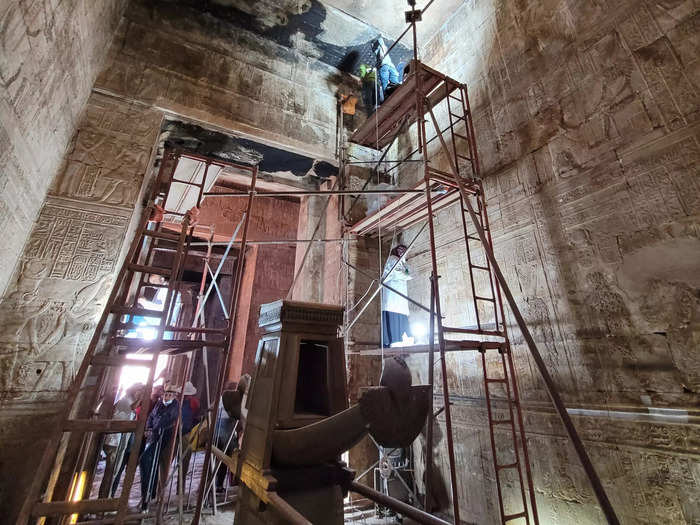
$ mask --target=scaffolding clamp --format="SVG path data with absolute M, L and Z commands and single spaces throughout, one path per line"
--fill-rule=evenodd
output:
M 408 23 L 412 23 L 423 20 L 422 19 L 422 12 L 423 11 L 414 9 L 415 10 L 407 11 L 405 13 L 405 21 Z

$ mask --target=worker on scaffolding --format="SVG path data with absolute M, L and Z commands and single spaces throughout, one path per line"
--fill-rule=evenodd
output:
M 391 251 L 385 265 L 383 274 L 384 284 L 393 289 L 382 287 L 382 344 L 384 348 L 395 346 L 411 336 L 410 326 L 408 321 L 409 307 L 407 297 L 407 281 L 412 279 L 409 269 L 403 258 L 407 248 L 400 241 Z
M 377 106 L 377 93 L 378 89 L 377 80 L 376 69 L 366 64 L 359 65 L 360 77 L 362 84 L 362 95 L 363 103 L 367 111 L 370 112 L 375 110 Z
M 379 104 L 383 103 L 389 96 L 401 83 L 400 75 L 391 58 L 387 52 L 388 49 L 382 37 L 378 37 L 372 44 L 372 50 L 376 57 L 376 67 L 378 74 L 378 83 L 377 87 L 378 93 L 378 100 Z

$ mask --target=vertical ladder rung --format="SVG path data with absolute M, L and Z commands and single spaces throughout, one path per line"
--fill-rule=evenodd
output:
M 512 423 L 512 421 L 511 419 L 507 419 L 505 420 L 500 420 L 492 421 L 492 425 L 497 425 L 508 424 Z
M 499 470 L 513 468 L 517 467 L 519 464 L 516 462 L 513 463 L 501 465 L 496 465 L 496 470 Z
M 506 383 L 508 379 L 504 378 L 487 378 L 484 380 L 488 383 Z
M 475 265 L 470 265 L 472 268 L 480 270 L 490 271 L 490 268 L 485 266 Z
M 478 296 L 474 296 L 474 297 L 475 300 L 479 300 L 491 302 L 495 302 L 495 299 L 493 298 L 489 298 Z

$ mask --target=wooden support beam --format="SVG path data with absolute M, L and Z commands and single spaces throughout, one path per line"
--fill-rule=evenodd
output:
M 113 511 L 117 510 L 119 502 L 119 498 L 98 498 L 100 499 L 73 501 L 40 502 L 34 505 L 31 512 L 32 516 L 38 517 L 45 516 L 55 516 Z
M 94 432 L 115 433 L 134 432 L 137 427 L 137 420 L 120 420 L 98 419 L 72 419 L 66 420 L 63 426 L 64 431 L 69 432 L 75 431 L 84 432 Z

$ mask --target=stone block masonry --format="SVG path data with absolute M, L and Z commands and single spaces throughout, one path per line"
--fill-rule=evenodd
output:
M 315 158 L 334 161 L 336 103 L 335 91 L 348 81 L 347 90 L 357 89 L 348 78 L 343 79 L 335 68 L 296 51 L 194 9 L 165 4 L 154 7 L 145 2 L 135 1 L 127 12 L 109 56 L 108 64 L 96 82 L 95 89 L 120 98 L 135 100 L 190 119 L 235 132 Z
M 54 414 L 78 367 L 104 305 L 119 265 L 130 222 L 161 126 L 162 114 L 94 93 L 89 99 L 70 149 L 42 207 L 6 293 L 0 302 L 0 420 L 3 430 L 0 463 L 4 472 L 18 472 L 16 478 L 3 477 L 0 492 L 4 516 L 16 510 L 23 485 L 33 473 L 32 465 L 38 460 L 48 428 L 40 424 Z
M 496 254 L 515 297 L 623 523 L 696 523 L 700 518 L 697 493 L 700 488 L 697 396 L 700 389 L 698 338 L 700 331 L 700 259 L 699 96 L 697 27 L 700 15 L 697 2 L 680 0 L 664 2 L 472 1 L 467 2 L 421 52 L 429 65 L 468 84 Z M 542 523 L 604 523 L 587 481 L 556 417 L 522 338 L 509 319 Z M 485 410 L 481 365 L 473 354 L 448 354 L 464 520 L 496 524 L 498 511 Z M 447 326 L 475 326 L 468 276 L 456 210 L 448 208 L 436 217 L 440 287 Z M 413 251 L 408 263 L 427 279 L 431 268 L 425 242 Z M 408 289 L 419 302 L 429 302 L 428 289 L 414 279 Z M 510 444 L 505 432 L 496 441 L 505 454 Z M 515 486 L 507 485 L 505 500 L 516 502 Z M 427 362 L 412 360 L 424 379 Z M 404 172 L 402 185 L 419 174 Z M 447 480 L 448 465 L 439 465 Z
M 335 90 L 344 82 L 337 69 L 199 12 L 184 12 L 172 4 L 132 1 L 122 17 L 124 2 L 52 2 L 37 0 L 2 4 L 0 11 L 0 73 L 4 89 L 0 97 L 0 157 L 4 169 L 0 178 L 0 213 L 7 235 L 0 254 L 0 289 L 8 285 L 0 304 L 0 470 L 18 474 L 0 478 L 0 511 L 11 521 L 43 446 L 49 425 L 83 355 L 131 235 L 128 231 L 145 180 L 150 181 L 151 158 L 164 115 L 249 138 L 317 159 L 334 162 Z M 113 46 L 108 43 L 121 16 L 121 21 Z M 105 50 L 109 50 L 102 72 L 97 75 Z M 266 247 L 255 252 L 265 259 Z
M 0 178 L 0 223 L 3 227 L 4 237 L 0 253 L 0 294 L 5 291 L 52 180 L 61 163 L 117 25 L 127 0 L 56 2 L 45 0 L 27 0 L 19 2 L 4 1 L 0 7 Z

